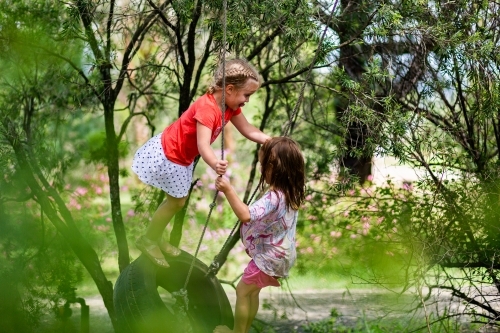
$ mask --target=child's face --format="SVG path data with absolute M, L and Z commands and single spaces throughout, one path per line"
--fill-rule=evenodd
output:
M 250 96 L 256 92 L 259 87 L 259 83 L 252 79 L 248 79 L 245 85 L 242 89 L 237 89 L 232 85 L 228 85 L 226 91 L 225 103 L 230 109 L 235 110 L 239 108 L 244 106 L 249 100 Z

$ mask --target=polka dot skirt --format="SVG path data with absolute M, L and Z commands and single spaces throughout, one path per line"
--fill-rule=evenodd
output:
M 174 163 L 168 160 L 165 155 L 161 143 L 161 133 L 146 142 L 135 154 L 132 165 L 132 170 L 136 173 L 140 180 L 147 184 L 161 189 L 173 197 L 179 198 L 187 196 L 192 181 L 193 163 L 188 166 L 182 166 Z

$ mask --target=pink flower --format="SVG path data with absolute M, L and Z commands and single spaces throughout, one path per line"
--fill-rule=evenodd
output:
M 337 238 L 341 237 L 342 233 L 339 231 L 332 231 L 331 230 L 330 235 L 333 238 Z
M 412 183 L 404 182 L 403 185 L 403 189 L 408 191 L 412 191 L 413 189 L 413 185 Z
M 373 175 L 368 175 L 367 178 L 368 181 L 372 182 L 374 178 Z
M 347 217 L 349 214 L 350 213 L 349 210 L 345 210 L 347 211 L 344 211 L 343 216 Z
M 356 234 L 352 234 L 351 233 L 350 238 L 354 239 L 358 237 L 357 236 Z
M 351 230 L 352 228 L 352 226 L 351 225 L 347 225 L 345 228 L 348 230 Z
M 88 189 L 86 188 L 81 187 L 77 187 L 75 191 L 75 194 L 83 196 L 84 195 L 88 192 Z
M 75 200 L 77 199 L 71 198 L 70 197 L 70 201 L 68 205 L 68 208 L 74 208 L 78 210 L 81 210 L 81 205 Z
M 134 210 L 128 210 L 127 215 L 127 216 L 131 217 L 135 216 L 135 214 Z

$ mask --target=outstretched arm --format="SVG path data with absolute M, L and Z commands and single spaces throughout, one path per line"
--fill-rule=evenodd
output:
M 216 189 L 224 193 L 231 207 L 235 214 L 242 223 L 248 223 L 250 220 L 250 215 L 249 208 L 237 195 L 234 189 L 230 184 L 229 179 L 222 177 L 217 177 L 216 182 Z
M 198 150 L 202 158 L 217 174 L 221 175 L 225 174 L 227 168 L 228 162 L 225 160 L 219 160 L 216 156 L 210 144 L 210 141 L 212 133 L 211 129 L 197 122 L 197 142 Z
M 232 117 L 231 121 L 238 131 L 244 136 L 248 139 L 257 143 L 262 144 L 271 137 L 267 135 L 254 126 L 250 124 L 244 115 L 241 113 Z

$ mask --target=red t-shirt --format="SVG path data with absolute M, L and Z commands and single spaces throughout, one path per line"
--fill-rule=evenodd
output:
M 212 94 L 205 94 L 197 99 L 180 117 L 163 131 L 162 136 L 162 146 L 166 156 L 170 161 L 180 165 L 187 166 L 191 164 L 199 153 L 197 145 L 197 137 L 196 126 L 198 122 L 212 130 L 212 135 L 210 143 L 214 142 L 220 133 L 222 128 L 222 114 Z M 241 113 L 241 107 L 234 111 L 228 108 L 225 110 L 225 121 L 226 125 L 230 121 L 232 117 Z

